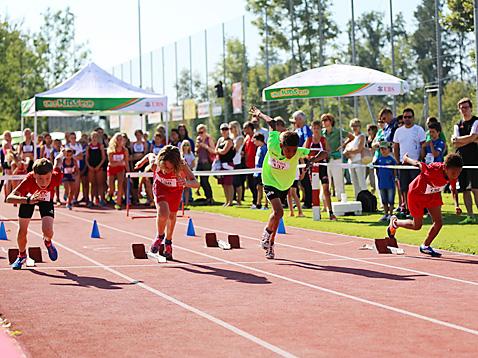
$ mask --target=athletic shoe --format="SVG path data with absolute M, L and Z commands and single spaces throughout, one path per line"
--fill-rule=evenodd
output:
M 66 207 L 67 208 L 70 210 L 72 210 L 72 205 L 71 204 L 67 204 Z
M 11 266 L 13 270 L 19 270 L 21 269 L 23 264 L 25 264 L 27 260 L 27 256 L 18 256 L 14 263 Z
M 159 250 L 164 248 L 163 242 L 164 236 L 165 235 L 160 235 L 162 236 L 157 236 L 150 248 L 150 252 L 154 253 L 154 254 L 158 253 Z
M 48 254 L 51 261 L 56 261 L 58 257 L 58 253 L 57 250 L 51 241 L 47 242 L 49 241 L 44 240 L 44 243 L 47 249 Z
M 393 215 L 390 218 L 389 226 L 387 228 L 387 233 L 388 237 L 392 239 L 396 237 L 395 236 L 397 229 L 397 216 Z
M 264 231 L 262 235 L 261 241 L 261 245 L 262 249 L 267 250 L 268 250 L 270 245 L 271 233 L 268 232 L 267 229 L 264 229 Z
M 332 221 L 337 221 L 337 217 L 333 214 L 330 214 L 329 219 Z
M 116 210 L 121 210 L 121 205 L 117 204 L 115 204 L 114 207 Z
M 99 202 L 99 205 L 103 207 L 107 205 L 107 204 L 102 198 Z
M 460 224 L 472 224 L 476 223 L 476 219 L 472 216 L 465 216 L 467 217 L 463 220 L 458 223 Z
M 430 246 L 421 245 L 419 249 L 421 253 L 429 255 L 433 257 L 441 257 L 442 255 L 442 254 L 436 251 Z
M 274 245 L 272 245 L 274 244 L 270 245 L 268 249 L 266 251 L 266 258 L 269 259 L 273 259 L 275 258 L 274 249 Z
M 87 203 L 87 208 L 92 209 L 94 205 L 93 206 L 93 202 L 89 201 Z
M 261 210 L 269 210 L 269 208 L 267 207 L 262 207 Z
M 252 204 L 250 208 L 251 209 L 258 209 L 258 207 L 254 204 Z
M 379 220 L 381 222 L 386 222 L 390 220 L 390 217 L 386 214 L 382 216 Z
M 170 242 L 164 244 L 164 250 L 162 254 L 162 256 L 166 257 L 167 260 L 173 260 L 173 258 L 172 251 L 173 253 L 172 243 Z

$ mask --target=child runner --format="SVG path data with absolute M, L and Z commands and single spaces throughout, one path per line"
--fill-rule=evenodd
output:
M 287 200 L 290 212 L 288 216 L 295 217 L 294 208 L 294 202 L 298 212 L 298 217 L 305 217 L 302 210 L 302 206 L 297 192 L 299 188 L 299 183 L 307 173 L 301 171 L 297 167 L 295 179 L 292 185 L 289 189 L 287 196 Z
M 450 154 L 446 156 L 444 163 L 433 163 L 429 165 L 409 158 L 407 153 L 403 155 L 403 163 L 419 167 L 421 172 L 411 183 L 408 192 L 408 201 L 410 213 L 413 219 L 409 220 L 398 220 L 396 216 L 391 216 L 387 233 L 390 238 L 394 238 L 396 233 L 397 228 L 401 227 L 413 230 L 418 230 L 422 228 L 424 209 L 428 209 L 430 215 L 432 219 L 433 223 L 424 242 L 420 247 L 420 252 L 435 257 L 439 257 L 442 255 L 435 251 L 430 245 L 439 232 L 442 226 L 441 206 L 443 205 L 441 194 L 447 184 L 450 184 L 455 206 L 456 215 L 461 215 L 461 210 L 458 203 L 458 198 L 456 188 L 456 182 L 462 170 L 463 164 L 462 158 L 457 154 Z
M 76 186 L 75 185 L 75 175 L 78 173 L 79 169 L 77 162 L 73 157 L 73 148 L 66 148 L 64 152 L 64 156 L 62 168 L 63 176 L 62 182 L 63 182 L 65 193 L 66 198 L 67 196 L 67 200 L 66 207 L 70 210 L 72 210 L 73 202 L 74 199 Z
M 172 251 L 172 242 L 176 219 L 182 194 L 184 188 L 199 188 L 199 184 L 191 170 L 182 158 L 179 149 L 172 145 L 166 145 L 158 154 L 157 156 L 151 153 L 146 156 L 136 164 L 135 169 L 141 168 L 148 160 L 150 164 L 145 171 L 152 170 L 154 179 L 153 190 L 157 212 L 156 222 L 157 230 L 156 238 L 149 250 L 153 253 L 158 253 L 164 256 L 169 260 L 173 260 Z M 164 235 L 167 228 L 167 233 Z
M 290 131 L 285 131 L 279 134 L 276 127 L 276 122 L 270 117 L 264 114 L 257 107 L 252 107 L 250 111 L 254 117 L 264 119 L 272 129 L 269 133 L 267 144 L 268 151 L 264 160 L 263 167 L 262 178 L 265 193 L 271 204 L 273 210 L 268 223 L 264 230 L 261 241 L 261 246 L 266 252 L 266 258 L 270 259 L 274 259 L 274 243 L 275 235 L 280 221 L 283 215 L 283 209 L 282 202 L 286 197 L 289 189 L 293 183 L 295 178 L 298 163 L 300 158 L 306 158 L 310 153 L 310 149 L 304 148 L 298 148 L 299 142 L 299 137 L 297 133 Z M 315 157 L 310 158 L 312 163 L 325 159 L 328 153 L 319 150 Z
M 26 251 L 28 226 L 34 211 L 35 205 L 38 205 L 42 221 L 42 229 L 44 242 L 51 260 L 56 262 L 58 255 L 57 251 L 51 240 L 53 236 L 54 206 L 53 204 L 54 188 L 61 184 L 62 174 L 60 169 L 61 163 L 61 156 L 57 156 L 54 166 L 47 158 L 42 158 L 35 161 L 33 165 L 33 172 L 29 173 L 7 198 L 8 203 L 20 204 L 19 211 L 17 241 L 18 242 L 19 254 L 16 260 L 12 265 L 13 269 L 17 270 L 21 269 L 27 258 Z
M 393 214 L 395 193 L 395 183 L 397 176 L 396 170 L 385 168 L 376 168 L 378 180 L 378 186 L 380 193 L 382 203 L 384 207 L 384 214 L 380 220 L 382 222 L 387 222 Z M 374 164 L 378 166 L 383 166 L 396 165 L 397 163 L 391 152 L 392 143 L 383 141 L 379 144 L 380 154 L 377 158 Z

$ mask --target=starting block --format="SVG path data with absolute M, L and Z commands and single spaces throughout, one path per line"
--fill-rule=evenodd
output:
M 10 265 L 14 263 L 18 256 L 19 252 L 19 250 L 17 249 L 9 249 L 8 252 L 9 263 Z
M 404 254 L 404 250 L 398 247 L 398 244 L 396 238 L 392 239 L 387 237 L 388 238 L 380 239 L 375 239 L 375 247 L 380 254 L 395 254 L 402 255 Z
M 205 236 L 206 247 L 218 247 L 224 250 L 235 249 L 241 248 L 240 247 L 240 240 L 238 235 L 228 235 L 228 241 L 220 240 L 217 237 L 216 233 L 206 233 Z
M 228 235 L 228 242 L 230 245 L 232 249 L 239 249 L 240 247 L 240 240 L 238 235 Z
M 41 262 L 42 262 L 41 251 L 40 248 L 34 247 L 36 248 L 30 248 L 29 251 L 29 257 L 27 257 L 26 266 L 29 267 L 34 267 L 36 262 Z M 10 265 L 14 263 L 17 258 L 19 253 L 19 249 L 9 249 L 8 252 L 9 263 Z M 34 255 L 37 254 L 36 249 L 37 249 L 40 250 L 39 256 L 35 257 L 40 259 L 38 261 L 32 256 L 31 255 L 31 250 L 34 249 L 33 252 Z
M 145 245 L 143 244 L 132 244 L 132 249 L 134 258 L 137 259 L 151 259 L 156 261 L 159 263 L 166 263 L 167 261 L 166 257 L 163 256 L 158 254 L 155 254 L 151 252 L 146 252 Z
M 28 256 L 33 260 L 38 263 L 42 263 L 43 262 L 42 257 L 41 247 L 32 247 L 28 249 Z
M 218 245 L 216 233 L 206 233 L 205 236 L 206 246 L 209 247 L 217 247 L 220 245 Z

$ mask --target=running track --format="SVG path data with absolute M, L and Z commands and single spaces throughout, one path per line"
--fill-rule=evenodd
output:
M 0 241 L 0 312 L 13 323 L 14 328 L 23 332 L 17 339 L 26 355 L 34 357 L 91 357 L 98 354 L 105 357 L 170 356 L 287 356 L 425 356 L 474 356 L 477 350 L 478 336 L 478 294 L 477 257 L 445 252 L 441 260 L 420 256 L 416 247 L 404 245 L 406 256 L 379 255 L 372 251 L 357 249 L 371 240 L 287 227 L 288 235 L 279 235 L 275 261 L 266 260 L 258 245 L 263 223 L 191 211 L 197 238 L 186 237 L 187 218 L 178 219 L 174 249 L 175 263 L 156 264 L 148 260 L 133 260 L 130 247 L 132 242 L 149 244 L 154 234 L 154 219 L 125 220 L 124 212 L 76 208 L 72 211 L 56 208 L 55 237 L 60 256 L 58 262 L 50 263 L 44 250 L 44 262 L 33 268 L 16 272 L 8 268 L 6 249 L 15 245 L 16 223 L 6 222 L 10 241 Z M 240 234 L 242 249 L 227 251 L 205 247 L 203 235 L 214 230 L 221 239 L 230 233 Z M 41 245 L 41 222 L 31 222 L 30 245 Z M 102 239 L 89 239 L 93 218 L 99 222 Z M 1 203 L 1 217 L 15 217 L 16 209 Z

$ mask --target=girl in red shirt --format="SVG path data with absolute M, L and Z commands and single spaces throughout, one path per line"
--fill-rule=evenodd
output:
M 117 193 L 115 209 L 119 210 L 121 209 L 122 199 L 124 192 L 125 171 L 129 170 L 129 158 L 128 151 L 124 145 L 124 139 L 121 133 L 116 133 L 109 143 L 107 152 L 108 154 L 108 165 L 107 169 L 108 185 L 109 189 L 108 190 L 109 201 L 111 201 L 115 190 L 115 179 L 117 182 Z
M 139 169 L 149 161 L 149 165 L 144 171 L 152 170 L 154 179 L 153 190 L 157 212 L 156 222 L 157 230 L 156 238 L 149 251 L 165 256 L 168 260 L 172 260 L 172 242 L 178 209 L 181 201 L 182 193 L 184 188 L 199 188 L 199 184 L 191 170 L 182 157 L 178 148 L 171 145 L 167 145 L 159 152 L 157 156 L 151 153 L 146 156 L 136 164 L 135 169 Z M 167 231 L 165 236 L 166 227 Z
M 443 163 L 436 162 L 429 165 L 409 158 L 406 153 L 403 158 L 403 163 L 419 167 L 421 172 L 412 182 L 409 187 L 408 196 L 408 204 L 412 220 L 398 220 L 395 215 L 391 216 L 387 233 L 390 238 L 395 238 L 395 234 L 398 227 L 401 227 L 412 230 L 420 230 L 423 223 L 424 210 L 427 209 L 432 219 L 433 223 L 424 242 L 420 247 L 420 252 L 435 257 L 441 257 L 440 253 L 436 251 L 430 246 L 432 242 L 438 234 L 443 224 L 442 217 L 441 208 L 443 204 L 441 193 L 449 182 L 455 205 L 455 210 L 457 215 L 461 215 L 461 210 L 459 206 L 456 185 L 457 180 L 462 170 L 463 164 L 462 157 L 454 153 L 446 156 Z

